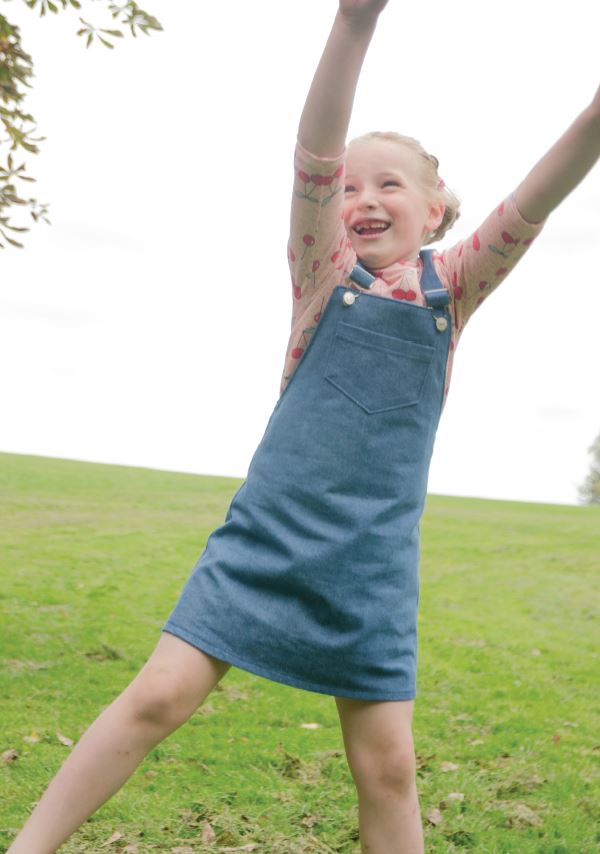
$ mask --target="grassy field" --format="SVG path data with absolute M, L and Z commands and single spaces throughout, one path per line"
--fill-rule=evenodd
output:
M 430 496 L 423 519 L 418 693 L 414 723 L 420 797 L 428 852 L 475 852 L 501 854 L 591 854 L 600 850 L 600 630 L 599 625 L 600 507 L 577 507 Z M 99 712 L 127 685 L 154 647 L 161 628 L 209 534 L 222 521 L 238 480 L 0 453 L 0 754 L 0 852 L 4 850 L 70 749 L 64 740 L 76 741 Z M 149 755 L 125 787 L 87 822 L 60 852 L 203 852 L 232 849 L 289 854 L 359 851 L 355 793 L 346 762 L 333 698 L 282 686 L 233 668 L 197 714 Z

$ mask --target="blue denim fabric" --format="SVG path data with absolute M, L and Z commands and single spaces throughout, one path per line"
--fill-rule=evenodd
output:
M 212 533 L 164 629 L 220 659 L 269 679 L 315 692 L 369 700 L 407 700 L 416 695 L 419 523 L 425 502 L 430 461 L 441 409 L 451 328 L 447 294 L 433 269 L 430 250 L 421 252 L 425 267 L 421 284 L 429 307 L 381 297 L 341 285 L 335 288 L 305 354 L 276 405 L 249 468 L 247 479 L 232 499 L 224 523 Z M 343 299 L 351 292 L 356 298 L 350 306 Z

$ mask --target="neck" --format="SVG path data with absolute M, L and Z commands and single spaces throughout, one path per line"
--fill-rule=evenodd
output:
M 414 267 L 421 261 L 419 252 L 412 258 L 400 258 L 386 265 L 380 265 L 370 266 L 365 262 L 359 258 L 358 261 L 364 268 L 370 270 L 370 271 L 387 269 L 396 265 L 401 266 L 410 266 Z

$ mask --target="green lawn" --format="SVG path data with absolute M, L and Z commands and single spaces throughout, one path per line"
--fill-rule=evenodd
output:
M 473 851 L 482 854 L 589 854 L 600 851 L 600 595 L 600 508 L 452 498 L 430 495 L 421 527 L 422 539 L 419 674 L 414 726 L 427 853 Z M 56 735 L 77 740 L 92 720 L 128 683 L 154 647 L 163 624 L 210 533 L 222 521 L 238 480 L 0 453 L 0 754 L 15 749 L 18 758 L 0 762 L 0 852 L 4 850 L 70 749 Z M 150 754 L 125 787 L 77 832 L 61 852 L 217 851 L 256 844 L 257 853 L 359 852 L 355 791 L 346 765 L 334 698 L 282 686 L 233 668 L 197 715 Z M 211 845 L 200 842 L 208 822 L 217 836 Z M 117 832 L 123 836 L 104 845 Z

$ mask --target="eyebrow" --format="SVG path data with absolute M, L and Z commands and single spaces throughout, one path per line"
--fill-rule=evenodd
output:
M 400 172 L 394 171 L 386 171 L 375 174 L 375 179 L 381 180 L 384 178 L 389 177 L 405 179 L 404 175 Z M 346 173 L 345 177 L 347 181 L 352 178 L 357 177 L 356 173 Z

